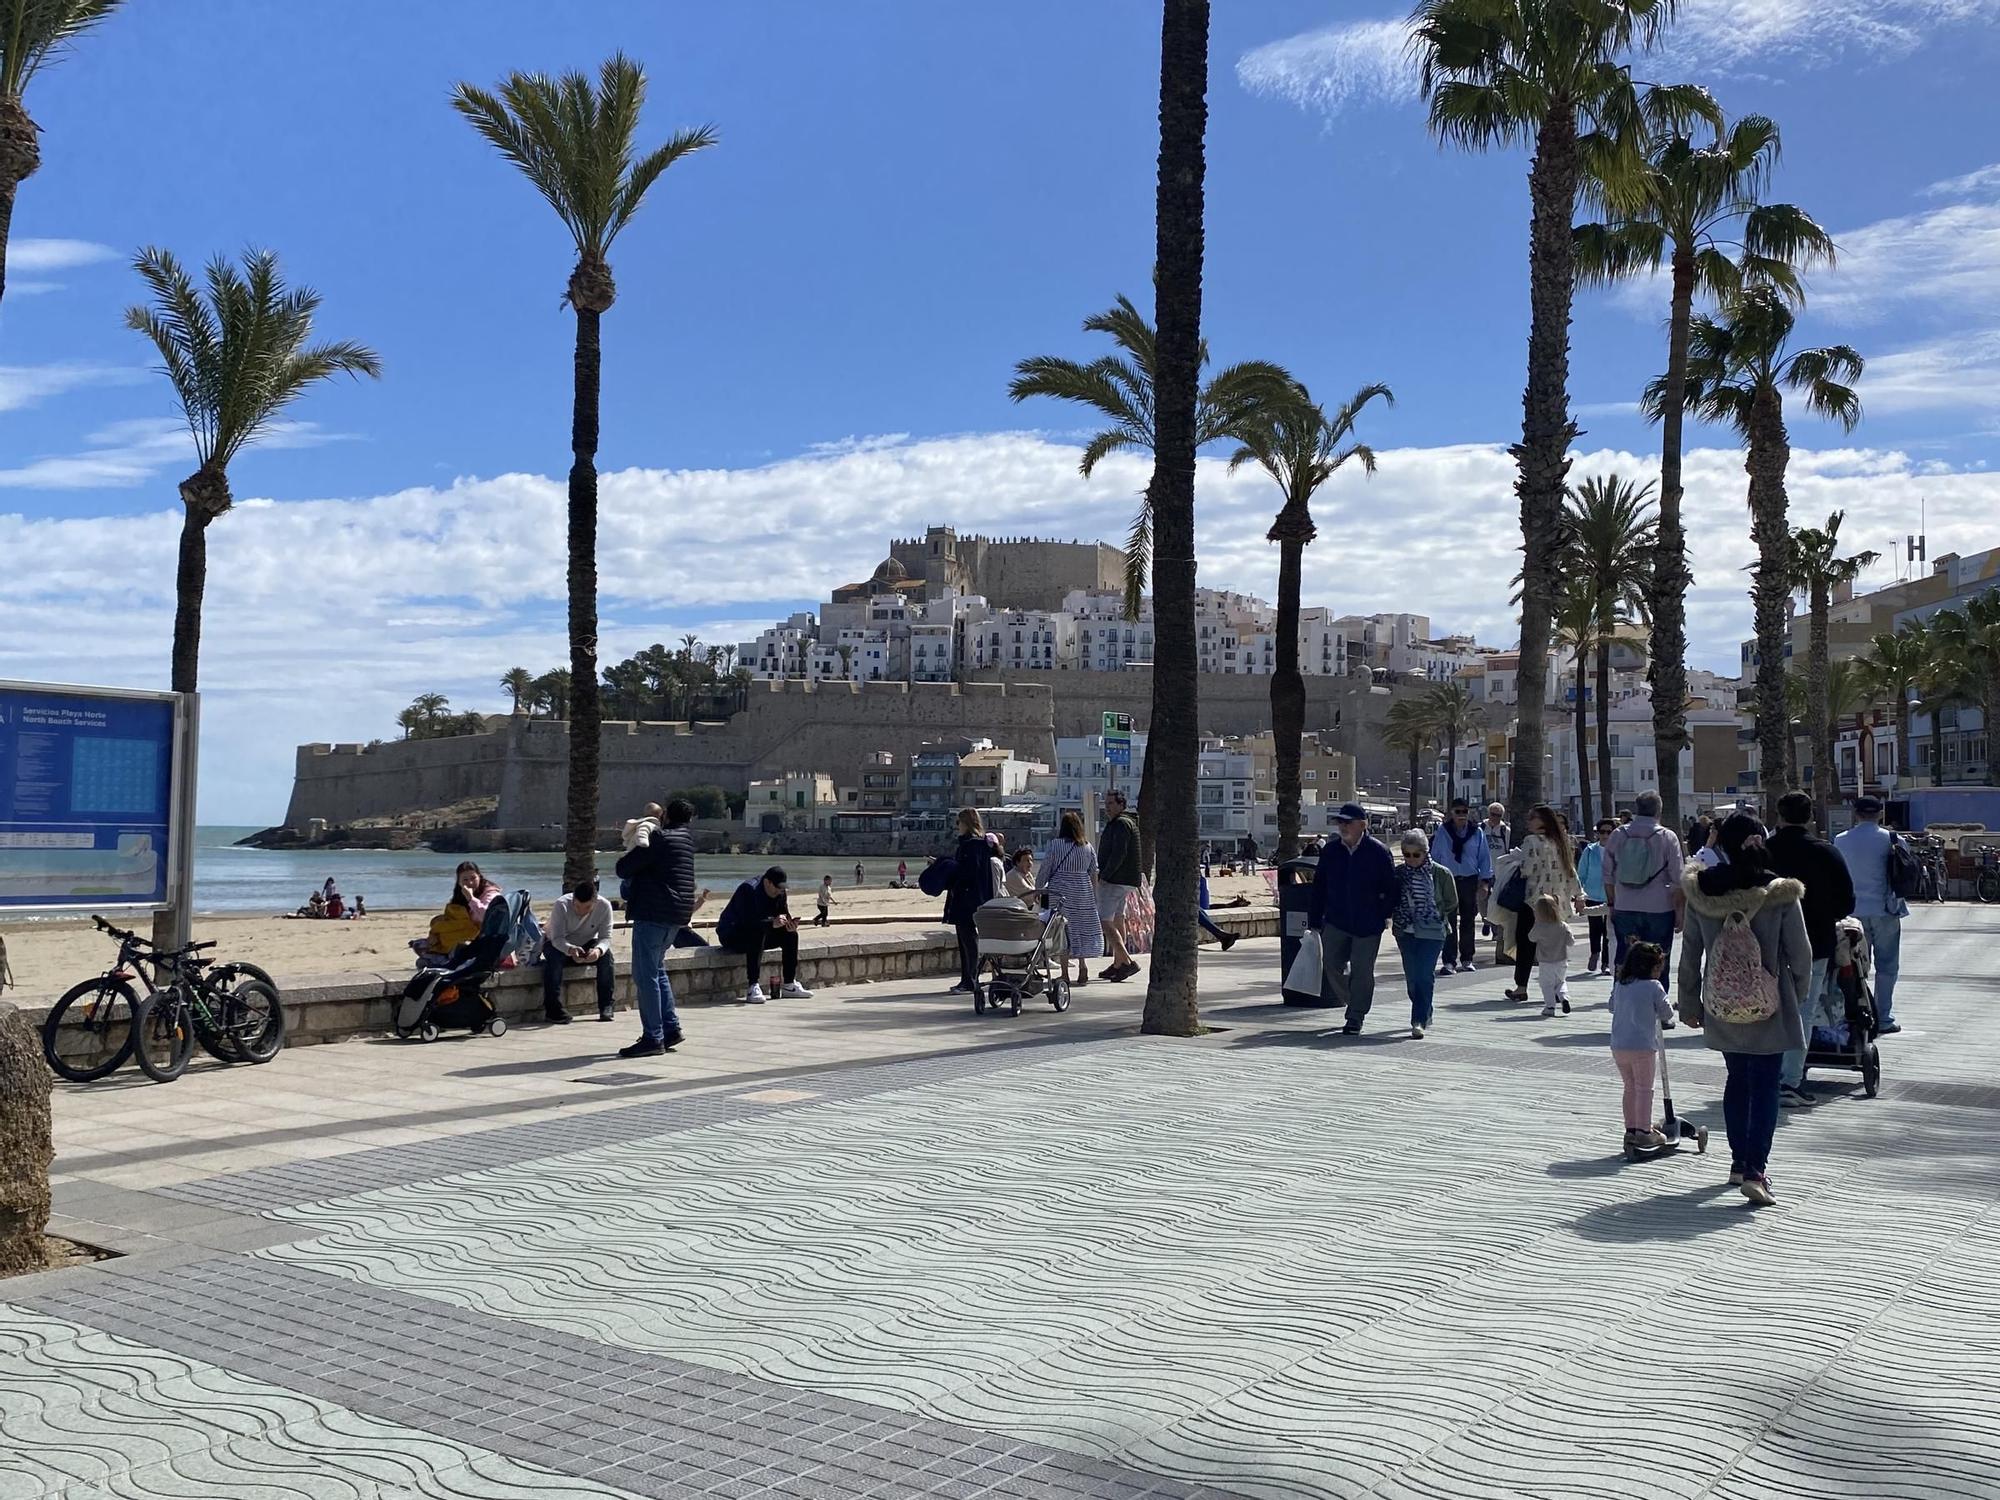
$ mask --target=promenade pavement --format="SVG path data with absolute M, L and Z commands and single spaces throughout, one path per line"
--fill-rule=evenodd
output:
M 1544 1022 L 1492 969 L 1442 982 L 1434 1031 L 1414 1042 L 1388 956 L 1367 1034 L 1339 1038 L 1337 1015 L 1275 1006 L 1276 942 L 1203 951 L 1203 1039 L 1138 1038 L 1139 984 L 1090 986 L 1070 1014 L 978 1019 L 931 983 L 859 986 L 791 1004 L 691 1010 L 681 1053 L 636 1064 L 609 1057 L 629 1018 L 418 1046 L 366 1041 L 299 1050 L 260 1070 L 196 1069 L 180 1085 L 65 1088 L 58 1098 L 58 1225 L 129 1257 L 0 1284 L 0 1497 L 816 1496 L 1989 1497 L 2000 1493 L 2000 1193 L 1996 909 L 1949 905 L 1912 916 L 1881 1098 L 1836 1074 L 1826 1103 L 1784 1116 L 1772 1167 L 1782 1206 L 1755 1214 L 1724 1183 L 1726 1152 L 1624 1163 L 1601 980 L 1573 980 L 1574 1015 Z M 1671 1037 L 1676 1102 L 1719 1137 L 1720 1060 L 1683 1032 Z

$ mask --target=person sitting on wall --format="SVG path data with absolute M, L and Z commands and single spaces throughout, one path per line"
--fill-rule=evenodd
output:
M 612 911 L 609 901 L 598 894 L 597 882 L 585 879 L 550 909 L 542 956 L 542 994 L 545 1019 L 555 1024 L 569 1024 L 573 1019 L 562 1002 L 562 988 L 566 969 L 571 966 L 594 968 L 598 1021 L 612 1021 L 614 1002 L 614 960 L 611 948 Z
M 776 948 L 781 954 L 783 987 L 779 994 L 785 998 L 811 998 L 813 993 L 798 982 L 798 920 L 789 914 L 786 891 L 787 873 L 775 865 L 758 878 L 741 882 L 717 922 L 718 943 L 724 950 L 742 955 L 746 961 L 748 984 L 743 1004 L 763 1004 L 767 997 L 761 985 L 762 955 L 767 949 Z

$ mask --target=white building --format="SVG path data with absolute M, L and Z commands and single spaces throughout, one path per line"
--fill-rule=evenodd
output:
M 914 681 L 953 681 L 958 652 L 955 627 L 949 622 L 912 624 L 909 631 L 910 678 Z
M 817 639 L 817 623 L 810 611 L 792 614 L 785 622 L 765 630 L 755 641 L 739 644 L 737 663 L 759 678 L 778 678 L 804 675 L 809 648 Z
M 1642 791 L 1659 791 L 1650 696 L 1642 693 L 1613 704 L 1608 715 L 1614 812 L 1630 809 L 1632 800 Z M 1574 826 L 1582 816 L 1574 711 L 1551 717 L 1547 722 L 1549 757 L 1546 785 L 1550 802 L 1567 814 Z M 1594 815 L 1602 817 L 1605 810 L 1597 805 L 1601 780 L 1598 769 L 1595 708 L 1588 713 L 1584 739 Z M 1683 809 L 1692 808 L 1697 797 L 1693 743 L 1683 747 L 1679 756 L 1680 801 Z M 1685 716 L 1691 731 L 1695 725 L 1729 725 L 1733 730 L 1740 720 L 1732 709 L 1690 708 Z
M 1056 741 L 1057 756 L 1058 800 L 1064 808 L 1083 808 L 1087 797 L 1095 798 L 1100 808 L 1104 794 L 1114 785 L 1125 790 L 1135 801 L 1148 737 L 1140 732 L 1131 736 L 1131 766 L 1111 768 L 1106 761 L 1102 735 L 1062 737 Z
M 1010 670 L 1050 671 L 1075 669 L 1078 653 L 1078 623 L 1064 612 L 1003 610 L 967 629 L 969 665 Z
M 1205 840 L 1235 841 L 1251 831 L 1254 778 L 1253 757 L 1247 752 L 1225 748 L 1218 742 L 1212 742 L 1199 752 L 1197 804 L 1199 817 L 1199 835 Z

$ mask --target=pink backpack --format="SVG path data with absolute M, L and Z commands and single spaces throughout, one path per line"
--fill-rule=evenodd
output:
M 1767 1020 L 1779 1012 L 1780 996 L 1777 977 L 1764 968 L 1760 944 L 1744 913 L 1729 912 L 1712 947 L 1702 989 L 1702 1006 L 1709 1017 L 1733 1024 L 1749 1024 Z

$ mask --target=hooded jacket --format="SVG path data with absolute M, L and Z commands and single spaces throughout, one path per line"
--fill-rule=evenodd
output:
M 1811 981 L 1812 953 L 1801 902 L 1805 889 L 1800 880 L 1776 875 L 1767 884 L 1745 886 L 1711 893 L 1700 886 L 1701 867 L 1689 863 L 1683 874 L 1681 888 L 1687 902 L 1677 970 L 1678 1008 L 1682 1019 L 1691 1025 L 1702 1024 L 1708 1048 L 1727 1053 L 1776 1054 L 1805 1045 L 1799 1002 Z M 1711 951 L 1728 915 L 1743 911 L 1760 947 L 1764 967 L 1778 979 L 1779 1009 L 1764 1021 L 1739 1024 L 1703 1018 L 1702 989 Z
M 1837 920 L 1853 914 L 1856 894 L 1845 861 L 1830 843 L 1814 836 L 1803 826 L 1786 826 L 1767 836 L 1766 847 L 1772 870 L 1803 882 L 1805 889 L 1802 906 L 1814 959 L 1823 961 L 1834 955 Z

